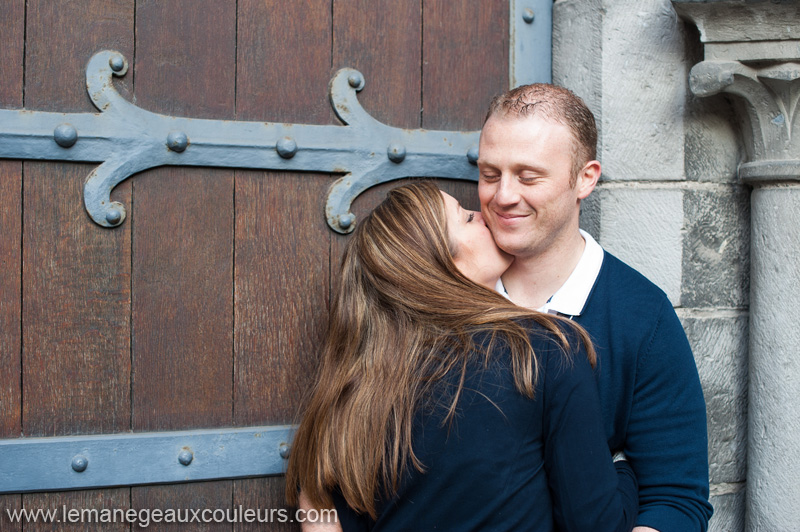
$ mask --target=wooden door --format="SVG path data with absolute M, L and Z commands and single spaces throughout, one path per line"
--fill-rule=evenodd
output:
M 329 230 L 323 210 L 332 175 L 206 168 L 165 167 L 144 172 L 114 189 L 113 197 L 128 206 L 128 219 L 119 229 L 104 229 L 91 222 L 83 208 L 81 187 L 93 164 L 0 161 L 0 438 L 15 438 L 285 424 L 295 422 L 299 402 L 314 373 L 316 352 L 326 320 L 331 284 L 346 237 Z M 266 0 L 5 0 L 0 7 L 0 107 L 65 112 L 94 112 L 84 82 L 86 62 L 98 50 L 115 49 L 130 60 L 129 73 L 115 84 L 124 97 L 145 109 L 174 116 L 316 124 L 338 124 L 328 100 L 328 82 L 340 67 L 360 69 L 368 83 L 358 98 L 371 115 L 393 127 L 478 130 L 489 99 L 508 85 L 508 0 L 299 0 L 291 3 Z M 19 524 L 10 522 L 5 509 L 74 508 L 169 509 L 284 508 L 282 477 L 244 479 L 0 496 L 0 530 L 129 530 L 130 523 Z M 296 530 L 296 523 L 209 523 L 186 525 L 191 530 Z M 478 206 L 474 182 L 442 181 L 440 186 L 474 209 Z M 355 202 L 354 213 L 365 214 L 395 182 L 369 190 Z M 170 525 L 151 522 L 147 530 L 170 529 Z

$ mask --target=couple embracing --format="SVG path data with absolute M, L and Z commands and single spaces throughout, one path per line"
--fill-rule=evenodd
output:
M 394 188 L 383 203 L 359 223 L 346 248 L 316 382 L 308 398 L 292 450 L 287 475 L 287 499 L 306 508 L 337 508 L 338 522 L 304 524 L 306 530 L 480 530 L 684 532 L 705 531 L 710 516 L 705 405 L 695 363 L 685 333 L 666 295 L 640 274 L 611 255 L 579 227 L 580 204 L 595 188 L 602 169 L 596 158 L 597 131 L 593 115 L 577 96 L 558 86 L 535 84 L 514 89 L 492 101 L 481 134 L 478 160 L 480 212 L 471 212 L 427 181 Z

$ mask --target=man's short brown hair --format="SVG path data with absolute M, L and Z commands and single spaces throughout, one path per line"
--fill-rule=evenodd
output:
M 582 99 L 569 90 L 552 84 L 537 83 L 517 87 L 495 97 L 490 104 L 484 123 L 492 116 L 522 118 L 537 115 L 567 127 L 571 132 L 574 140 L 572 148 L 573 166 L 572 184 L 576 182 L 578 174 L 585 164 L 597 158 L 597 130 L 594 116 Z

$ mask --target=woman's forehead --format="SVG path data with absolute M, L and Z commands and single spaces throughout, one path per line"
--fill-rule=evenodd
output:
M 458 209 L 460 203 L 454 197 L 443 191 L 439 191 L 442 195 L 447 209 Z

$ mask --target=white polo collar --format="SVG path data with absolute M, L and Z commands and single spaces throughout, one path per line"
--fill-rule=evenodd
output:
M 536 310 L 548 313 L 556 313 L 572 317 L 580 315 L 593 288 L 600 271 L 603 262 L 604 252 L 601 246 L 595 241 L 593 237 L 584 231 L 579 230 L 585 241 L 585 248 L 578 263 L 566 281 L 549 299 L 544 306 Z M 501 279 L 497 281 L 496 290 L 507 297 L 509 297 Z

